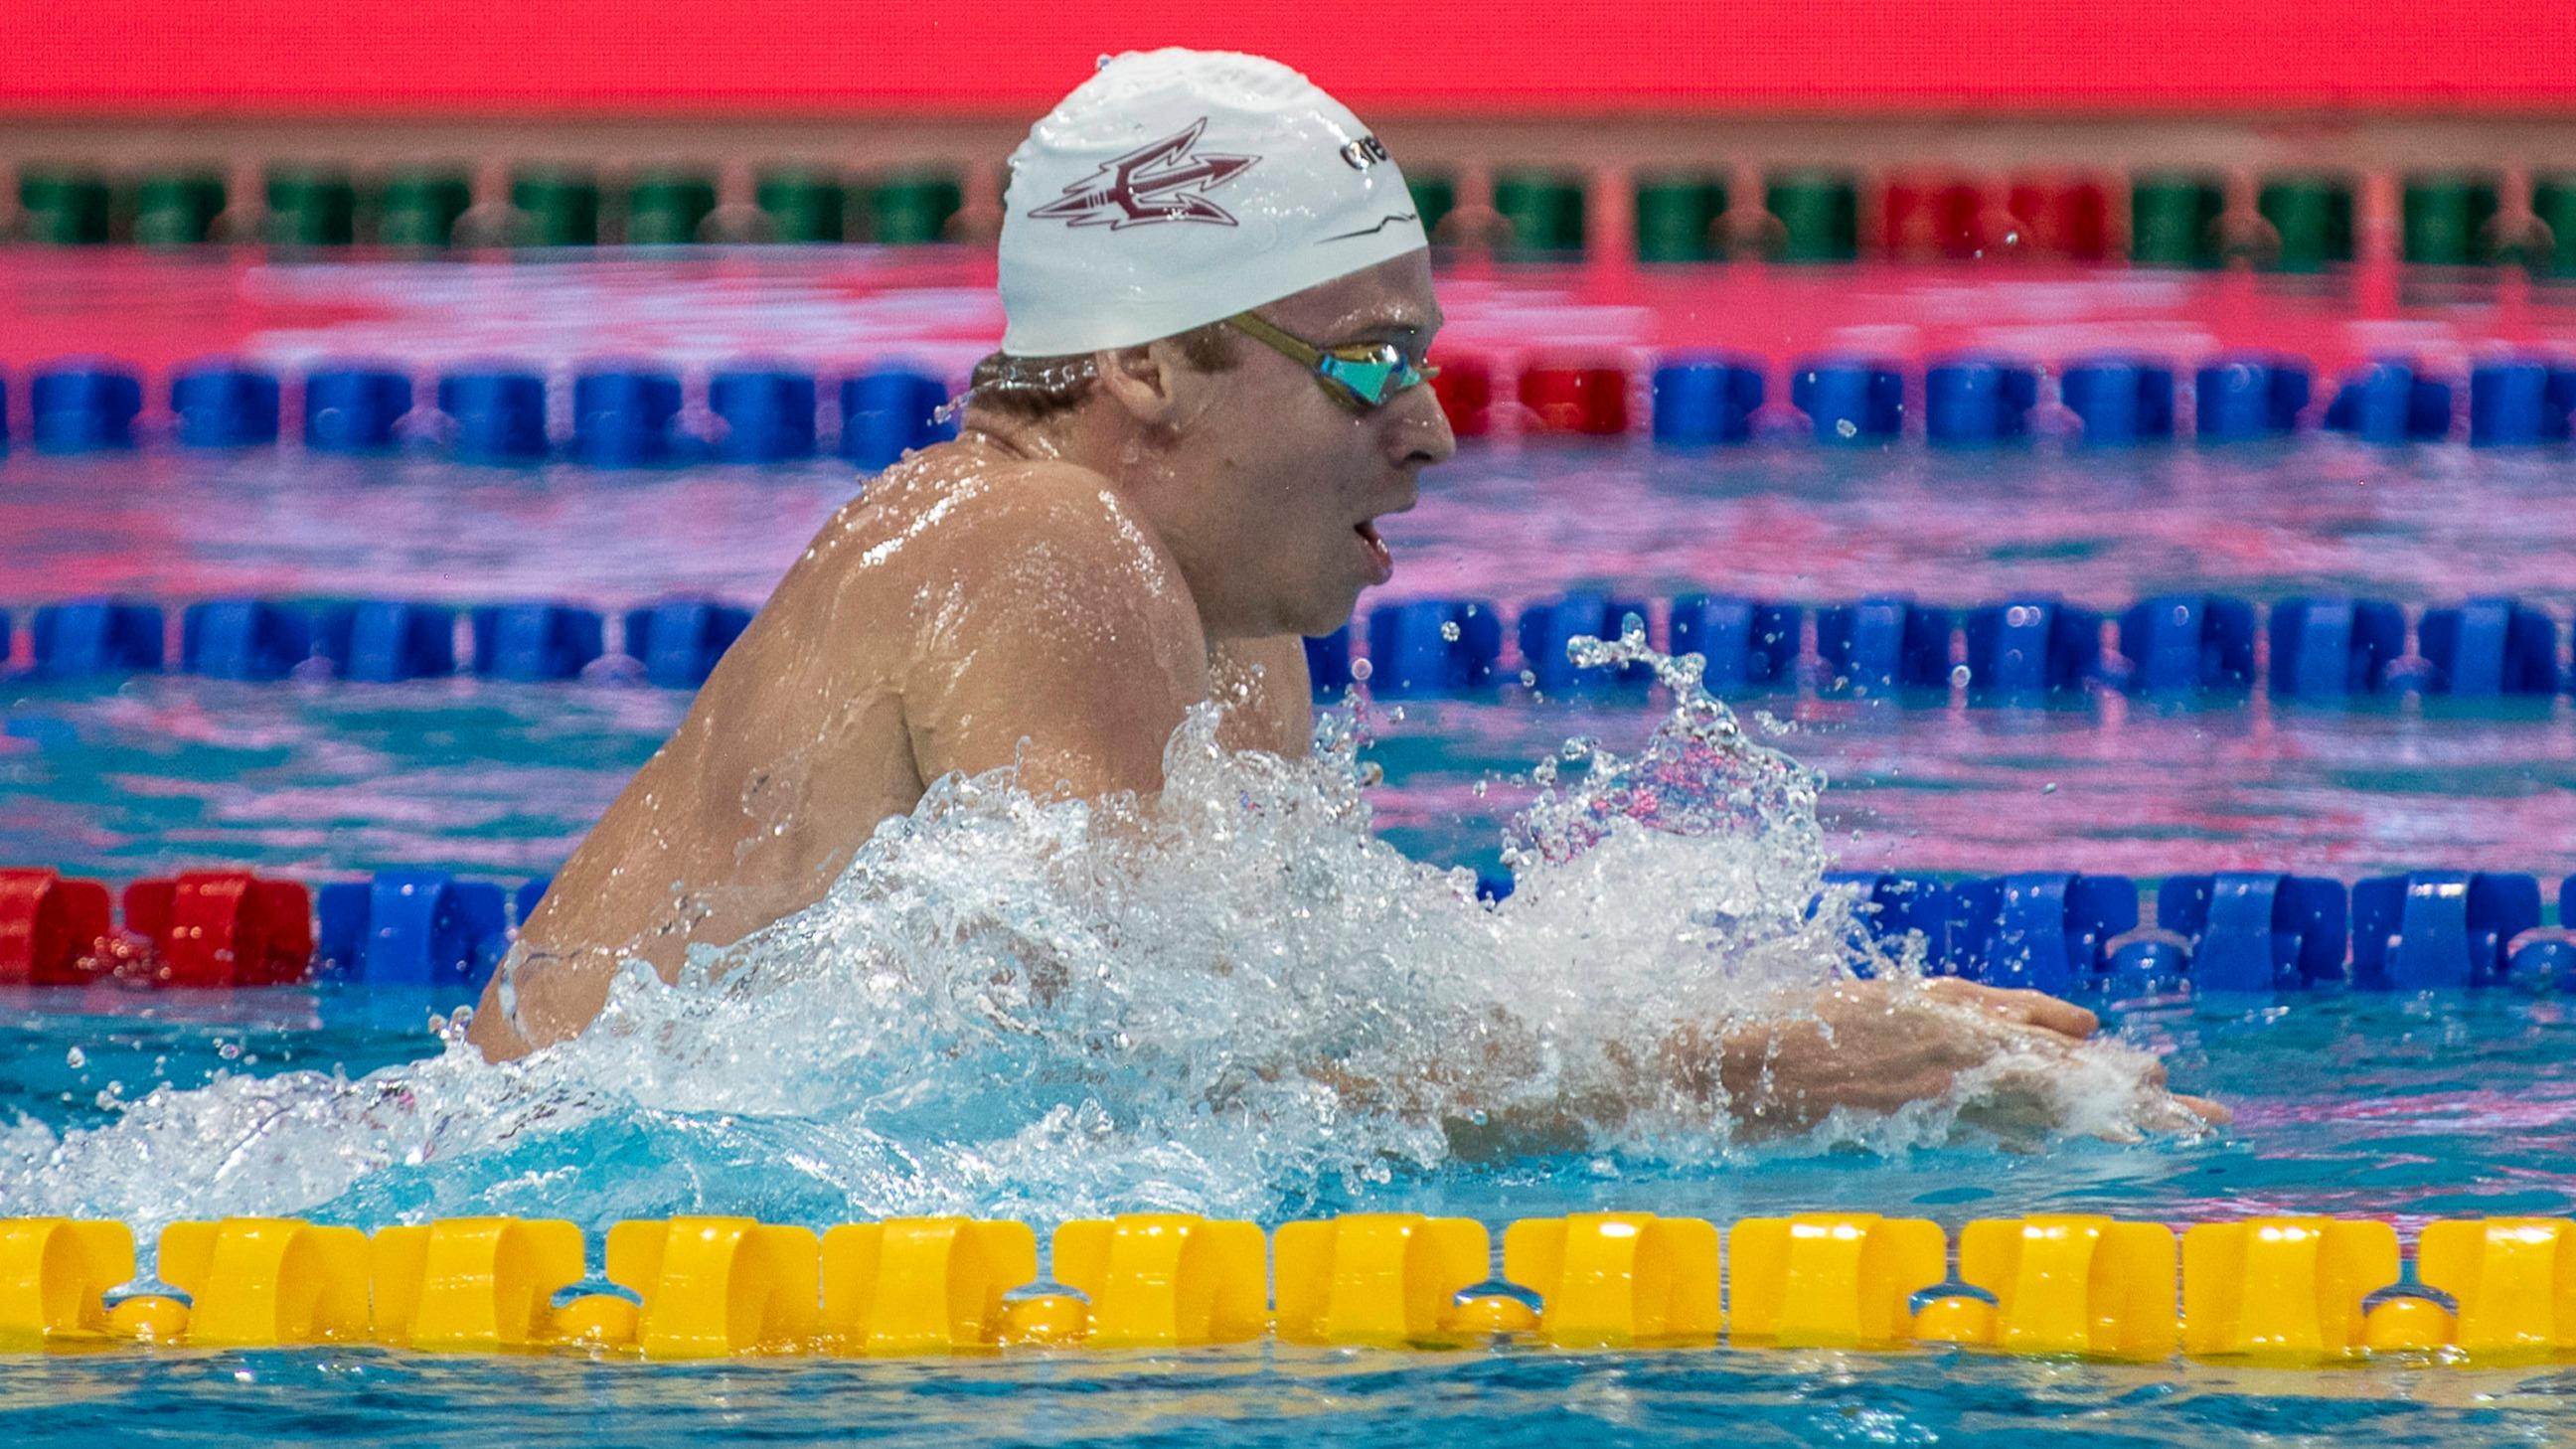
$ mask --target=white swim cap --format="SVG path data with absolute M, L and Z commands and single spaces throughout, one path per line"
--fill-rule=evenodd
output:
M 1115 56 L 1034 126 L 1012 158 L 999 249 L 999 285 L 1007 321 L 1002 351 L 1015 357 L 1056 356 L 1138 345 L 1198 327 L 1427 246 L 1427 239 L 1398 166 L 1352 113 L 1295 70 L 1260 56 L 1173 48 Z

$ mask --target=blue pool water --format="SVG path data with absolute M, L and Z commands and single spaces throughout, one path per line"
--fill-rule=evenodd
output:
M 1911 1354 L 1400 1355 L 1268 1350 L 964 1363 L 671 1366 L 423 1359 L 368 1350 L 19 1360 L 0 1370 L 0 1430 L 13 1442 L 897 1442 L 1517 1442 L 2491 1444 L 2576 1438 L 2565 1369 L 2269 1372 L 2200 1364 L 2124 1367 Z M 1388 531 L 1400 568 L 1392 593 L 1523 598 L 1582 583 L 1660 596 L 1699 586 L 1815 602 L 1899 589 L 1955 605 L 2039 589 L 2106 606 L 2185 585 L 2265 600 L 2327 588 L 2426 604 L 2512 591 L 2564 613 L 2576 536 L 2561 464 L 2535 454 L 2383 453 L 2322 441 L 2239 454 L 1830 454 L 1773 446 L 1686 460 L 1636 449 L 1469 451 Z M 1394 1206 L 1501 1220 L 1613 1205 L 1726 1219 L 1828 1206 L 1964 1220 L 2063 1209 L 2181 1222 L 2280 1210 L 2395 1216 L 2575 1212 L 2576 997 L 2502 990 L 2440 998 L 2321 992 L 2277 1002 L 2128 1003 L 2110 1013 L 2120 1036 L 2168 1055 L 2177 1084 L 2233 1103 L 2236 1125 L 2212 1141 L 1779 1145 L 1701 1152 L 1666 1138 L 1477 1162 L 1392 1160 L 1358 1173 L 1308 1139 L 1292 1154 L 1210 1137 L 1197 1167 L 1110 1145 L 1079 1173 L 1083 1130 L 1018 1137 L 1026 1189 L 979 1188 L 982 1207 L 1050 1219 L 1064 1203 L 1207 1207 L 1263 1217 Z M 363 1225 L 480 1207 L 583 1221 L 708 1209 L 819 1223 L 919 1204 L 922 1184 L 856 1141 L 858 1089 L 782 1075 L 765 1100 L 704 1109 L 638 1077 L 597 1088 L 623 1104 L 534 1143 L 282 1169 L 263 1142 L 326 1158 L 414 1140 L 337 1084 L 437 1054 L 428 1019 L 455 1003 L 325 987 L 193 996 L 100 989 L 0 997 L 0 1191 L 58 1203 L 164 1180 L 163 1214 L 236 1208 L 227 1191 L 267 1193 L 263 1206 Z M 2565 700 L 2149 707 L 2104 694 L 2037 711 L 1858 703 L 1792 693 L 1746 701 L 1779 722 L 1764 738 L 1826 772 L 1821 839 L 1849 865 L 2163 873 L 2260 865 L 2342 875 L 2433 865 L 2568 874 L 2576 856 L 2576 717 Z M 682 696 L 629 682 L 358 686 L 149 677 L 111 686 L 0 685 L 0 859 L 114 876 L 231 861 L 309 878 L 430 864 L 504 879 L 549 872 L 686 707 Z M 753 599 L 856 483 L 832 467 L 636 476 L 292 457 L 0 462 L 0 608 L 78 593 L 578 599 L 611 608 L 687 590 Z M 1498 694 L 1375 711 L 1375 831 L 1416 859 L 1491 867 L 1537 761 L 1575 734 L 1631 750 L 1663 711 L 1646 691 L 1571 702 Z M 162 1100 L 156 1134 L 116 1137 L 125 1104 L 222 1080 L 226 1109 L 205 1136 L 169 1136 L 193 1109 Z M 181 1155 L 68 1169 L 39 1166 L 58 1134 L 103 1128 L 117 1152 Z
M 1399 567 L 1386 598 L 1444 595 L 1518 601 L 1581 585 L 1656 598 L 1704 588 L 1813 603 L 1899 591 L 1951 606 L 2040 591 L 2103 608 L 2186 588 L 2268 601 L 2304 592 L 2358 593 L 2421 607 L 2506 592 L 2567 614 L 2576 519 L 2564 505 L 2565 463 L 2550 451 L 2386 450 L 2315 438 L 2279 448 L 1943 454 L 1912 446 L 1849 455 L 1784 444 L 1681 457 L 1636 446 L 1476 449 L 1429 478 L 1420 509 L 1387 525 Z M 2097 693 L 2050 710 L 1929 709 L 1791 697 L 1751 699 L 1793 724 L 1790 749 L 1834 779 L 1824 807 L 1849 863 L 1965 870 L 2060 868 L 2146 873 L 2258 866 L 2315 867 L 2346 876 L 2434 864 L 2566 875 L 2576 864 L 2576 716 L 2562 699 L 2156 707 Z M 13 685 L 0 698 L 0 858 L 123 873 L 213 859 L 317 873 L 412 863 L 533 874 L 550 870 L 686 707 L 656 689 L 450 682 L 364 687 L 143 678 L 116 687 Z M 328 459 L 262 454 L 0 460 L 0 610 L 64 596 L 113 592 L 174 601 L 229 595 L 571 600 L 616 609 L 683 592 L 756 600 L 857 482 L 837 464 L 636 474 L 467 468 L 437 461 Z M 1508 690 L 1492 701 L 1412 701 L 1383 725 L 1381 819 L 1408 851 L 1442 860 L 1491 858 L 1496 825 L 1524 795 L 1509 781 L 1572 732 L 1635 738 L 1647 725 L 1642 697 L 1536 705 Z

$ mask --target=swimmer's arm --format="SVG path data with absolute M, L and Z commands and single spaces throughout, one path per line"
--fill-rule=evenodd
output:
M 552 880 L 541 901 L 522 927 L 508 957 L 486 987 L 468 1025 L 466 1039 L 494 1063 L 513 1060 L 579 1033 L 601 1011 L 622 958 L 630 956 L 648 961 L 667 978 L 676 976 L 686 939 L 685 930 L 662 930 L 616 914 L 633 910 L 632 894 L 614 889 L 617 866 L 624 861 L 650 871 L 667 865 L 656 826 L 658 783 L 671 766 L 672 745 L 668 742 L 628 785 Z M 514 990 L 510 1011 L 502 1008 L 505 982 Z M 704 694 L 695 708 L 711 707 Z M 600 943 L 625 941 L 623 949 Z
M 1511 1072 L 1509 1036 L 1492 1040 L 1445 1071 L 1435 1064 L 1421 1081 L 1400 1084 L 1361 1080 L 1328 1065 L 1309 1074 L 1355 1104 L 1441 1114 L 1452 1149 L 1464 1157 L 1491 1161 L 1535 1153 L 1579 1150 L 1604 1127 L 1614 1127 L 1638 1104 L 1680 1095 L 1725 1110 L 1743 1140 L 1807 1131 L 1838 1108 L 1880 1115 L 1950 1095 L 1962 1075 L 2002 1059 L 2012 1068 L 1983 1081 L 1976 1099 L 1960 1102 L 1962 1118 L 2009 1137 L 2041 1135 L 2059 1125 L 2052 1081 L 2099 1026 L 2093 1012 L 2040 993 L 1941 979 L 1915 987 L 1877 981 L 1848 981 L 1829 988 L 1807 1006 L 1711 1029 L 1684 1028 L 1648 1054 L 1612 1052 L 1627 1082 L 1583 1096 L 1505 1104 L 1487 1101 L 1480 1083 Z M 2213 1101 L 2167 1093 L 2161 1064 L 2150 1064 L 2139 1077 L 2139 1122 L 2185 1133 L 2228 1121 L 2228 1110 Z
M 467 1027 L 466 1039 L 494 1063 L 508 1061 L 576 1035 L 598 1016 L 625 959 L 645 960 L 667 980 L 675 979 L 684 956 L 689 922 L 683 918 L 638 922 L 614 919 L 618 910 L 632 910 L 632 895 L 613 889 L 612 873 L 621 860 L 650 867 L 661 855 L 644 847 L 654 806 L 652 781 L 663 760 L 657 755 L 559 871 L 483 993 Z M 511 1010 L 503 1010 L 504 983 L 512 988 Z M 597 944 L 624 940 L 622 948 Z
M 1685 1030 L 1669 1038 L 1656 1069 L 1666 1080 L 1705 1101 L 1723 1101 L 1741 1131 L 1754 1138 L 1806 1131 L 1840 1108 L 1878 1115 L 1951 1096 L 1973 1075 L 1974 1094 L 1958 1102 L 1962 1119 L 2009 1137 L 2041 1135 L 2058 1127 L 2062 1109 L 2054 1086 L 2075 1068 L 2075 1055 L 2100 1027 L 2094 1012 L 2043 993 L 1939 978 L 1919 983 L 1848 979 L 1824 990 L 1806 1011 L 1783 1012 L 1709 1032 Z M 2214 1102 L 2167 1092 L 2162 1064 L 2147 1063 L 2137 1078 L 2139 1121 L 2166 1129 L 2192 1131 L 2229 1120 L 2227 1109 Z

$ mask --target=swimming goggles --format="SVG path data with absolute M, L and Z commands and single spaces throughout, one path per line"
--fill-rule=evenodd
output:
M 1425 383 L 1437 375 L 1439 368 L 1417 365 L 1394 343 L 1359 343 L 1323 348 L 1302 340 L 1248 311 L 1225 319 L 1227 324 L 1312 370 L 1327 393 L 1355 409 L 1364 411 L 1380 407 L 1402 392 Z

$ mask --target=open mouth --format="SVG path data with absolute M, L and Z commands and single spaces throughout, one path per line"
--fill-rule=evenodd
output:
M 1369 555 L 1377 581 L 1382 584 L 1391 578 L 1393 569 L 1391 551 L 1376 529 L 1373 521 L 1362 521 L 1353 528 Z

